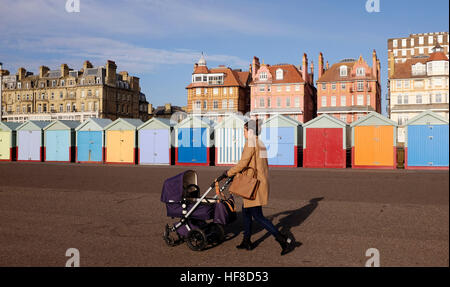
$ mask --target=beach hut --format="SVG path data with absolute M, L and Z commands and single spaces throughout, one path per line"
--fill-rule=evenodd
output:
M 12 122 L 0 122 L 0 161 L 12 161 L 16 159 L 16 129 L 21 124 Z
M 266 146 L 269 166 L 274 166 L 297 167 L 300 163 L 299 159 L 302 143 L 302 123 L 299 122 L 291 118 L 278 114 L 266 119 L 261 126 L 260 138 Z
M 216 166 L 226 166 L 233 165 L 239 161 L 245 144 L 244 131 L 244 126 L 246 119 L 242 116 L 231 114 L 225 118 L 219 123 L 214 127 L 215 145 L 215 159 Z
M 406 126 L 405 155 L 405 169 L 449 169 L 449 121 L 435 113 L 431 111 L 425 111 L 411 119 Z
M 213 132 L 215 123 L 204 117 L 194 116 L 190 115 L 175 126 L 175 133 L 176 137 L 175 146 L 175 165 L 203 165 L 207 166 L 214 164 L 214 152 L 213 148 L 214 144 L 214 137 Z
M 104 161 L 105 134 L 104 129 L 108 124 L 113 122 L 109 119 L 90 118 L 76 128 L 76 161 L 81 163 L 85 162 L 90 163 L 100 163 Z
M 43 129 L 52 122 L 48 121 L 31 121 L 29 120 L 20 125 L 17 129 L 17 161 L 22 161 L 39 162 L 44 160 L 44 133 Z
M 170 119 L 160 118 L 152 118 L 138 127 L 138 154 L 139 164 L 152 164 L 171 165 L 173 157 L 172 155 L 173 135 L 172 131 L 174 124 L 171 124 Z
M 105 163 L 124 164 L 136 164 L 137 160 L 137 128 L 143 124 L 142 120 L 137 119 L 119 118 L 105 127 L 105 137 L 106 141 L 105 154 Z
M 75 157 L 75 129 L 80 123 L 79 121 L 61 120 L 56 120 L 47 125 L 44 129 L 44 160 L 48 162 L 70 162 L 74 161 Z
M 397 136 L 397 124 L 393 121 L 375 112 L 370 112 L 368 115 L 356 121 L 351 124 L 352 131 L 352 168 L 368 168 L 391 169 L 395 169 L 397 165 L 396 136 Z
M 347 161 L 346 160 L 347 149 L 350 149 L 351 142 L 349 125 L 332 116 L 323 113 L 322 115 L 304 124 L 303 125 L 303 167 L 314 168 L 346 168 Z

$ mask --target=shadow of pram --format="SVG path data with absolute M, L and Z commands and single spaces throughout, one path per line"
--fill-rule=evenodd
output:
M 281 217 L 275 226 L 281 233 L 289 237 L 292 241 L 292 245 L 293 249 L 302 245 L 302 243 L 297 241 L 291 231 L 292 228 L 300 226 L 314 211 L 318 206 L 319 201 L 323 200 L 325 198 L 321 197 L 311 199 L 308 204 L 297 209 L 281 212 L 266 217 L 271 221 L 279 217 Z M 243 230 L 242 210 L 237 213 L 237 220 L 232 224 L 225 226 L 225 232 L 226 236 L 225 241 L 231 240 L 238 236 Z M 271 235 L 268 231 L 265 234 L 253 242 L 253 249 L 255 248 Z M 255 234 L 265 229 L 257 223 L 252 225 L 252 234 Z

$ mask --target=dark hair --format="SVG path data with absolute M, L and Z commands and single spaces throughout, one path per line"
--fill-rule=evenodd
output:
M 244 128 L 248 130 L 252 130 L 253 131 L 255 135 L 259 135 L 259 123 L 258 119 L 254 120 L 252 119 L 250 120 L 244 124 Z

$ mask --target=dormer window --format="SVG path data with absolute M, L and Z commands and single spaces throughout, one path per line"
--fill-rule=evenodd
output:
M 340 69 L 340 76 L 343 77 L 347 76 L 347 66 L 343 65 L 345 66 L 341 66 Z
M 276 72 L 276 80 L 282 80 L 283 78 L 283 70 L 281 69 L 277 69 Z
M 259 76 L 259 80 L 261 81 L 265 81 L 269 78 L 268 77 L 266 72 L 261 72 Z
M 365 69 L 363 68 L 357 68 L 356 71 L 356 75 L 359 76 L 365 76 Z

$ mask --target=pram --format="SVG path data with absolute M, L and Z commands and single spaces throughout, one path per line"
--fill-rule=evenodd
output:
M 165 203 L 168 217 L 177 218 L 181 219 L 172 225 L 166 225 L 163 237 L 168 246 L 174 246 L 186 242 L 189 248 L 195 251 L 203 250 L 210 243 L 217 244 L 223 241 L 225 237 L 223 225 L 229 223 L 233 220 L 234 206 L 234 201 L 231 195 L 227 199 L 223 192 L 234 179 L 228 177 L 222 187 L 218 186 L 214 197 L 207 197 L 211 190 L 215 189 L 217 183 L 225 178 L 220 177 L 215 180 L 204 194 L 200 197 L 200 189 L 197 184 L 197 173 L 191 169 L 166 180 L 164 183 L 161 196 L 161 201 Z M 223 207 L 218 211 L 218 204 L 223 204 L 227 207 L 225 212 Z

